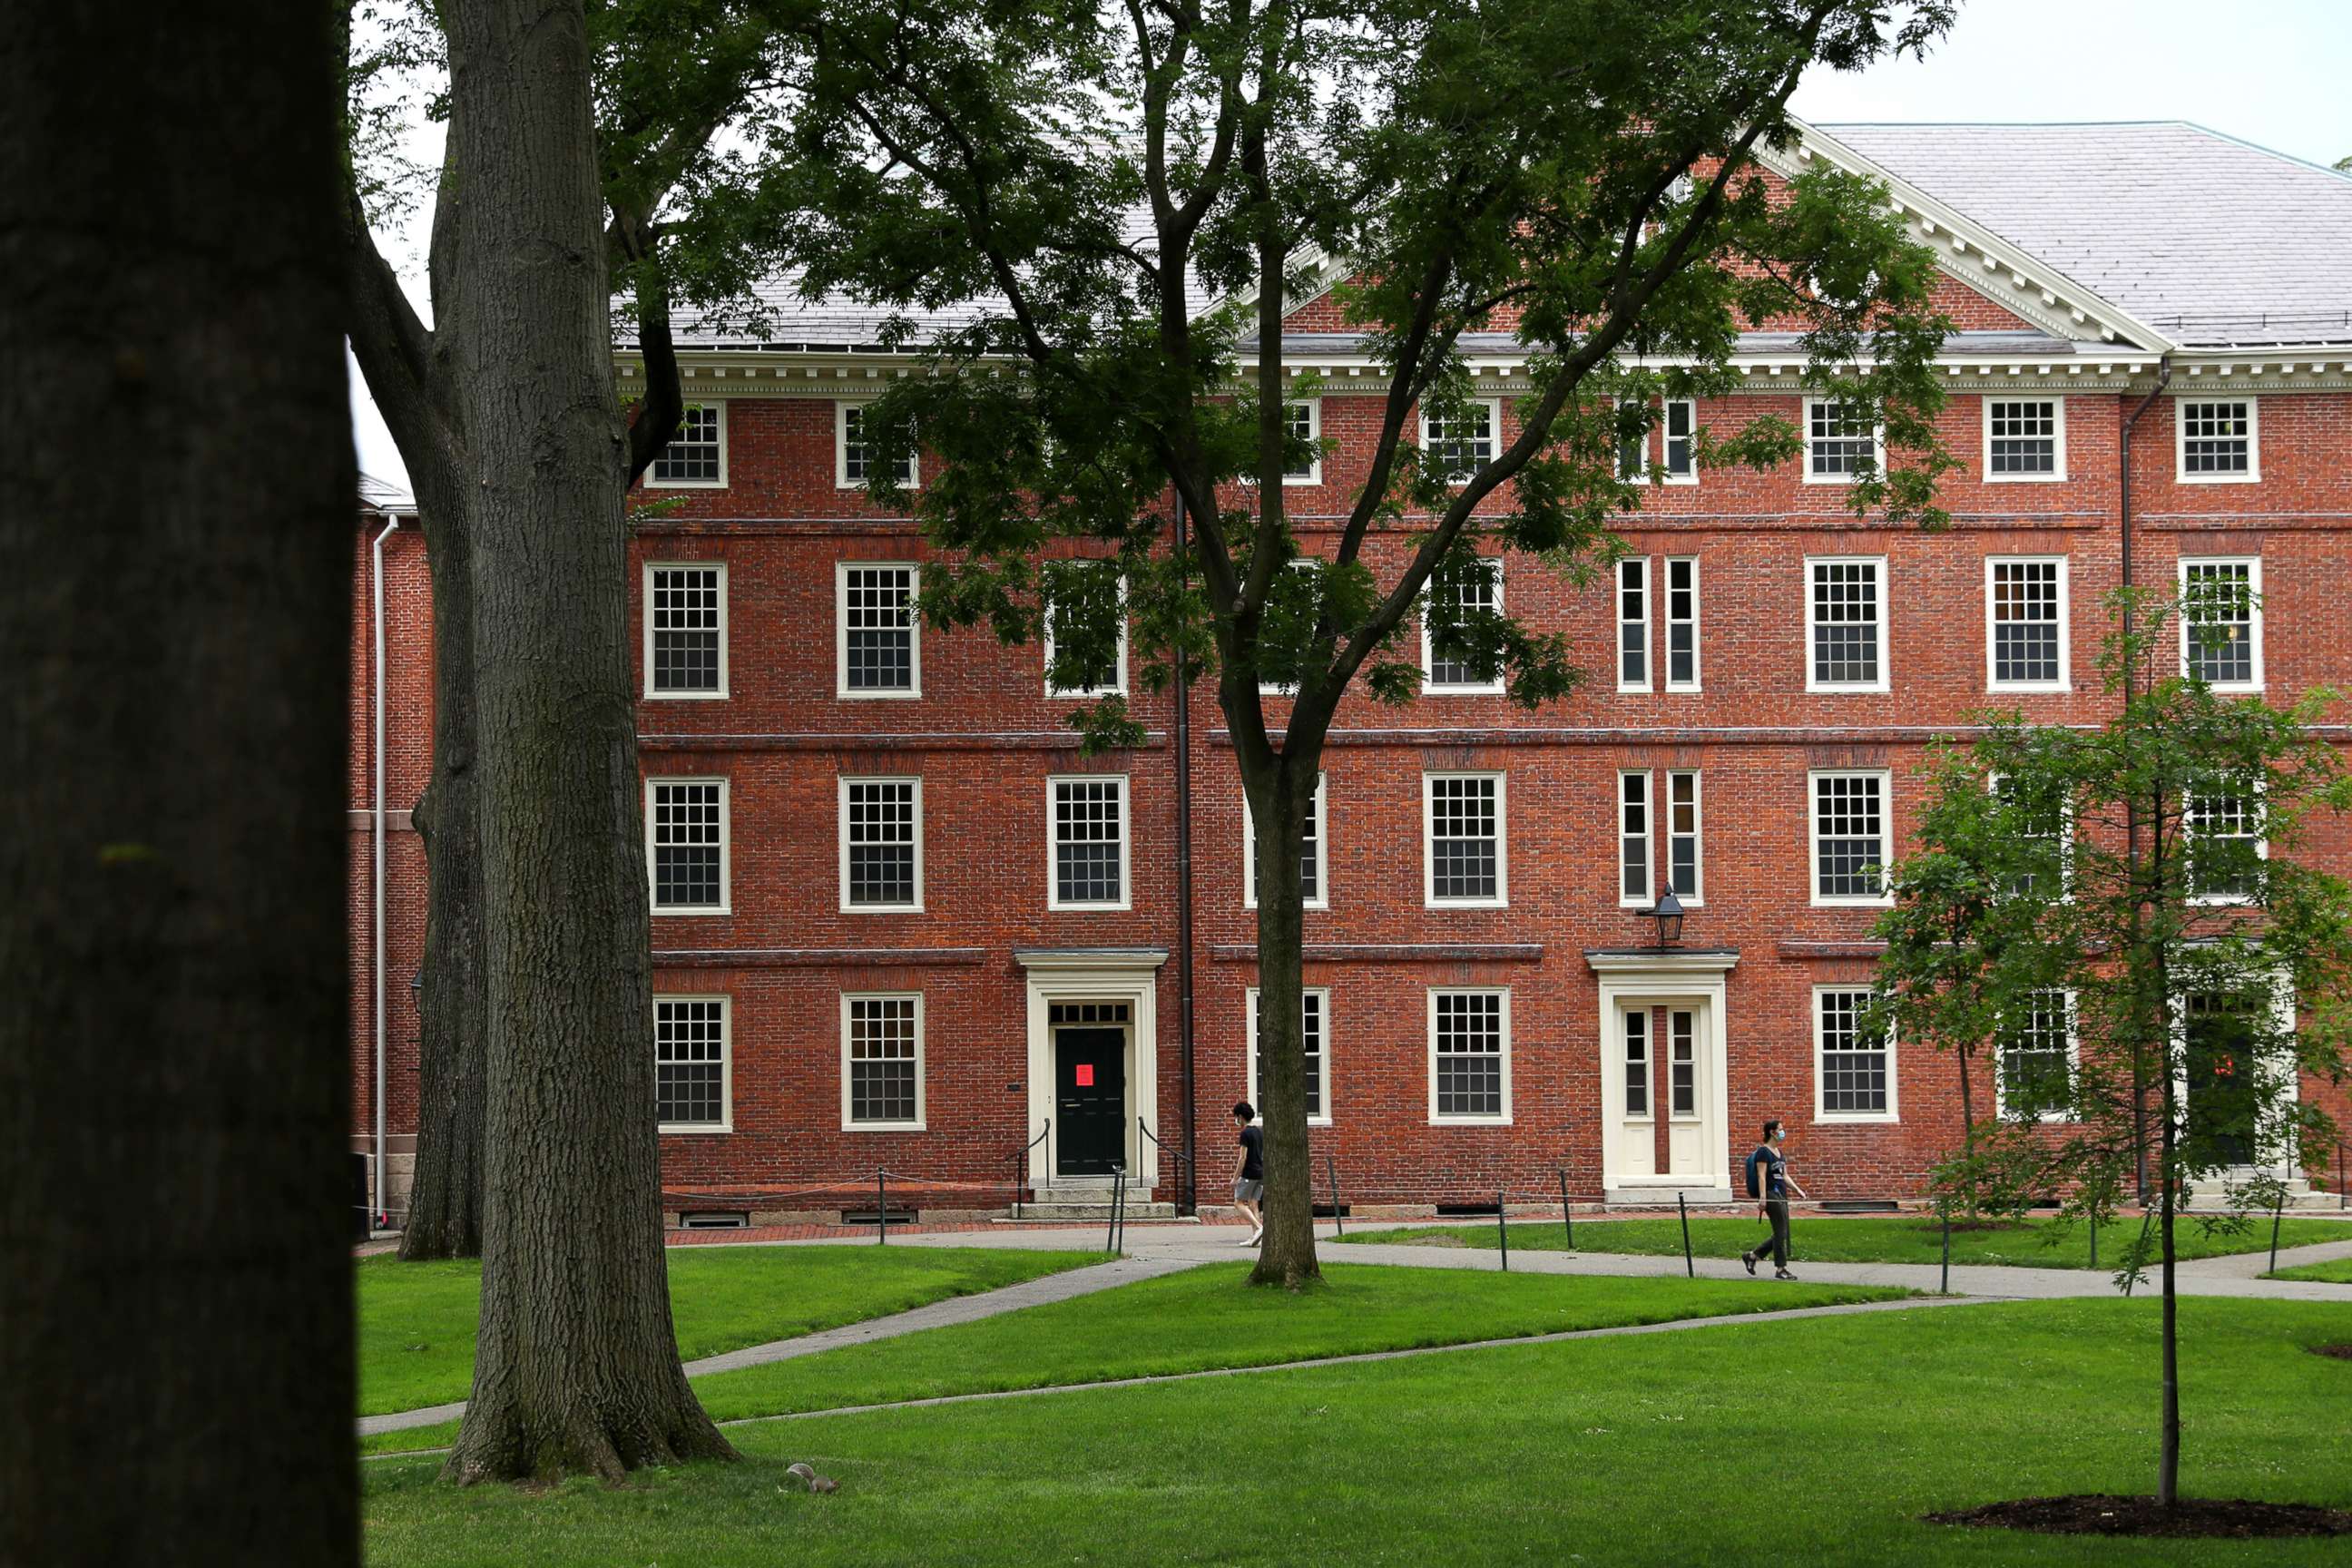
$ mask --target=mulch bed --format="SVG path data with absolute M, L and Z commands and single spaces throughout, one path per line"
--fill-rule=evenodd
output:
M 1963 1510 L 1929 1513 L 1927 1521 L 1982 1528 L 2004 1528 L 2048 1533 L 2154 1537 L 2258 1538 L 2352 1536 L 2352 1512 L 2313 1506 L 2239 1500 L 2182 1499 L 2168 1511 L 2149 1496 L 2086 1495 L 2015 1500 Z
M 2352 1362 L 2352 1342 L 2315 1345 L 2310 1348 L 2312 1353 Z

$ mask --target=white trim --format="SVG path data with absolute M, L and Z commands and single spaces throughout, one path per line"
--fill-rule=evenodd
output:
M 1501 449 L 1503 423 L 1501 415 L 1502 400 L 1496 398 L 1475 398 L 1465 401 L 1465 408 L 1485 408 L 1487 416 L 1486 452 L 1472 463 L 1467 472 L 1445 482 L 1458 489 L 1486 466 L 1493 462 Z M 1418 448 L 1425 454 L 1431 444 L 1428 406 L 1425 402 L 1416 406 Z
M 1055 1061 L 1050 1011 L 1054 1002 L 1123 1002 L 1129 1008 L 1127 1073 L 1129 1109 L 1125 1152 L 1133 1182 L 1148 1190 L 1160 1180 L 1159 1146 L 1136 1135 L 1136 1119 L 1144 1119 L 1160 1131 L 1157 1096 L 1159 1054 L 1156 1033 L 1157 971 L 1167 960 L 1165 950 L 1072 952 L 1015 948 L 1013 956 L 1025 971 L 1027 1043 L 1027 1138 L 1036 1138 L 1044 1121 L 1055 1118 Z M 1051 1185 L 1056 1179 L 1053 1163 L 1060 1142 L 1057 1130 L 1028 1151 L 1028 1180 L 1037 1185 Z
M 2253 785 L 2246 796 L 2200 795 L 2187 795 L 2182 802 L 2181 834 L 2183 850 L 2190 856 L 2188 871 L 2194 888 L 2194 849 L 2191 841 L 2196 836 L 2199 802 L 2222 799 L 2252 803 L 2256 831 L 2250 835 L 2242 833 L 2212 836 L 2217 841 L 2242 841 L 2251 838 L 2257 860 L 2267 861 L 2269 855 L 2267 805 L 2260 777 L 2249 781 Z M 2246 893 L 2201 894 L 2191 891 L 2184 901 L 2197 907 L 2249 907 L 2257 901 L 2254 895 Z
M 842 774 L 837 776 L 836 808 L 836 836 L 838 854 L 838 890 L 840 912 L 855 915 L 884 915 L 924 912 L 924 821 L 921 778 L 918 775 L 880 775 Z M 906 784 L 911 787 L 912 824 L 912 902 L 903 904 L 856 904 L 850 898 L 850 843 L 847 830 L 852 786 L 865 784 Z
M 2071 690 L 2071 605 L 2070 559 L 2063 555 L 2001 555 L 1984 557 L 1984 603 L 1986 689 L 1997 692 L 2063 692 Z M 2057 676 L 2053 681 L 2001 679 L 1999 675 L 1994 613 L 1996 569 L 2002 565 L 2034 565 L 2056 564 L 2056 595 Z
M 1893 901 L 1891 877 L 1895 839 L 1891 769 L 1811 769 L 1806 775 L 1805 812 L 1809 851 L 1809 900 L 1811 907 L 1890 908 Z M 1821 833 L 1819 785 L 1822 780 L 1836 778 L 1871 779 L 1877 781 L 1882 892 L 1876 896 L 1825 895 L 1821 892 Z
M 1658 862 L 1662 886 L 1672 886 L 1672 847 L 1675 835 L 1673 828 L 1674 780 L 1687 776 L 1691 781 L 1694 888 L 1689 894 L 1677 893 L 1677 897 L 1686 910 L 1705 907 L 1705 816 L 1703 771 L 1697 767 L 1665 769 L 1666 787 L 1664 810 L 1660 815 L 1661 831 L 1657 837 L 1665 848 Z
M 1427 1102 L 1429 1126 L 1507 1126 L 1513 1123 L 1513 1041 L 1511 990 L 1508 986 L 1441 984 L 1426 986 Z M 1441 994 L 1456 995 L 1472 994 L 1498 996 L 1500 1115 L 1441 1114 L 1438 1108 L 1438 998 Z
M 1133 846 L 1130 780 L 1128 773 L 1087 773 L 1050 775 L 1046 781 L 1045 827 L 1047 909 L 1054 910 L 1104 911 L 1130 910 L 1133 899 L 1132 873 Z M 1119 838 L 1119 897 L 1116 901 L 1065 900 L 1060 897 L 1058 879 L 1058 791 L 1063 784 L 1098 784 L 1108 782 L 1117 785 Z
M 1312 1127 L 1332 1126 L 1331 1037 L 1330 988 L 1327 986 L 1302 986 L 1302 994 L 1320 997 L 1321 1048 L 1318 1051 L 1320 1111 L 1308 1117 L 1307 1124 Z M 1258 1030 L 1258 1010 L 1261 987 L 1253 984 L 1245 988 L 1246 1098 L 1255 1107 L 1260 1102 Z
M 2260 399 L 2257 395 L 2217 391 L 2210 388 L 2175 389 L 2172 395 L 2175 435 L 2176 482 L 2183 484 L 2214 484 L 2255 483 L 2261 481 Z M 2186 424 L 2183 406 L 2188 404 L 2242 403 L 2246 405 L 2248 469 L 2242 473 L 2188 473 L 2185 465 Z
M 1658 839 L 1654 794 L 1649 768 L 1619 769 L 1614 775 L 1613 815 L 1618 855 L 1618 903 L 1621 908 L 1646 910 L 1655 905 L 1655 889 L 1660 884 L 1660 868 L 1656 852 Z M 1631 866 L 1626 846 L 1635 836 L 1628 831 L 1627 780 L 1641 780 L 1640 806 L 1643 826 L 1640 836 L 1644 861 L 1642 890 L 1636 894 L 1626 891 Z
M 1843 408 L 1849 400 L 1807 395 L 1802 400 L 1800 432 L 1802 441 L 1801 479 L 1807 484 L 1844 486 L 1857 482 L 1857 476 L 1850 474 L 1817 474 L 1814 468 L 1814 441 L 1812 414 L 1817 406 L 1826 404 Z M 1874 424 L 1871 435 L 1874 463 L 1877 477 L 1883 479 L 1887 472 L 1884 426 Z
M 685 427 L 685 419 L 689 411 L 698 408 L 713 410 L 717 416 L 717 438 L 719 476 L 716 479 L 666 479 L 656 477 L 663 458 L 659 456 L 646 467 L 641 481 L 646 489 L 718 489 L 729 488 L 728 403 L 723 399 L 688 400 L 681 411 L 681 432 Z
M 646 775 L 644 796 L 644 827 L 648 879 L 649 909 L 654 917 L 731 915 L 731 781 L 719 775 L 649 773 Z M 715 905 L 662 905 L 655 896 L 657 886 L 656 828 L 656 795 L 664 787 L 714 784 L 718 787 L 719 901 Z
M 1891 1028 L 1884 1036 L 1883 1047 L 1885 1062 L 1885 1110 L 1872 1112 L 1828 1111 L 1824 1109 L 1824 997 L 1830 994 L 1870 995 L 1872 987 L 1866 984 L 1818 984 L 1812 986 L 1811 1021 L 1813 1082 L 1813 1120 L 1815 1123 L 1894 1123 L 1899 1121 L 1898 1083 L 1896 1041 Z
M 1505 908 L 1508 906 L 1507 861 L 1507 773 L 1500 771 L 1458 770 L 1431 770 L 1423 772 L 1424 907 L 1432 909 Z M 1434 891 L 1433 781 L 1457 779 L 1482 779 L 1493 781 L 1496 832 L 1496 894 L 1490 898 L 1438 898 Z
M 2056 991 L 2062 999 L 2065 1026 L 2064 1049 L 2071 1092 L 2079 1072 L 2079 1037 L 2076 1023 L 2077 993 L 2071 987 L 2043 987 L 2039 989 Z M 1996 1118 L 2009 1120 L 2001 1036 L 1997 1023 L 1992 1043 L 1991 1060 L 1996 1095 Z M 2067 1110 L 2038 1112 L 2033 1121 L 2042 1124 L 2073 1122 L 2079 1119 Z
M 1612 601 L 1617 692 L 1623 693 L 1649 693 L 1654 688 L 1654 626 L 1655 621 L 1654 580 L 1650 556 L 1630 555 L 1618 559 L 1612 571 Z M 1626 630 L 1633 626 L 1640 628 L 1641 679 L 1630 681 L 1626 675 L 1627 655 Z M 1636 619 L 1627 618 L 1625 612 L 1629 576 L 1636 577 L 1642 615 Z
M 1598 981 L 1599 1026 L 1597 1031 L 1601 1153 L 1605 1194 L 1636 1188 L 1648 1194 L 1671 1189 L 1730 1191 L 1731 1167 L 1727 972 L 1739 962 L 1737 952 L 1670 952 L 1587 955 Z M 1702 1103 L 1711 1105 L 1721 1135 L 1704 1142 L 1706 1167 L 1694 1176 L 1656 1172 L 1647 1157 L 1643 1171 L 1627 1171 L 1624 1105 L 1625 1062 L 1617 1019 L 1625 1008 L 1654 1006 L 1704 1011 L 1706 1020 L 1697 1037 L 1712 1058 L 1703 1065 Z M 1653 1139 L 1657 1098 L 1654 1079 L 1651 1120 L 1635 1123 Z
M 1318 455 L 1305 475 L 1294 475 L 1286 470 L 1282 482 L 1286 486 L 1314 486 L 1322 484 L 1322 458 L 1320 447 L 1320 396 L 1313 398 L 1285 399 L 1285 423 L 1286 431 L 1288 410 L 1296 406 L 1304 406 L 1307 411 L 1307 438 L 1318 444 Z
M 641 574 L 642 689 L 645 700 L 674 701 L 722 700 L 730 698 L 730 638 L 728 569 L 726 562 L 670 559 L 645 561 Z M 713 690 L 666 690 L 655 687 L 654 577 L 657 571 L 707 570 L 716 573 L 718 619 L 718 688 Z
M 1695 399 L 1663 399 L 1661 406 L 1661 420 L 1658 427 L 1660 464 L 1664 469 L 1664 484 L 1669 486 L 1696 486 L 1700 482 L 1696 462 L 1696 441 L 1697 427 Z M 1671 429 L 1672 411 L 1678 406 L 1689 409 L 1689 431 L 1685 438 L 1691 446 L 1691 462 L 1688 473 L 1677 474 L 1668 467 L 1673 438 Z
M 835 601 L 836 700 L 910 700 L 922 696 L 921 618 L 914 607 L 914 597 L 920 590 L 921 563 L 905 560 L 836 560 Z M 909 658 L 909 685 L 903 689 L 851 689 L 848 684 L 848 575 L 856 570 L 902 570 L 908 574 Z
M 1663 691 L 1680 693 L 1699 693 L 1703 688 L 1702 625 L 1702 579 L 1699 557 L 1693 555 L 1665 557 L 1664 590 L 1661 604 L 1661 622 L 1664 634 L 1661 640 L 1663 660 L 1660 672 Z M 1688 565 L 1690 584 L 1690 608 L 1691 678 L 1685 682 L 1673 679 L 1672 637 L 1676 623 L 1672 615 L 1674 568 L 1678 564 Z
M 1300 689 L 1296 683 L 1270 682 L 1261 679 L 1256 686 L 1260 696 L 1277 696 L 1294 699 Z M 1318 572 L 1328 563 L 1320 558 L 1309 555 L 1302 555 L 1294 558 L 1286 564 L 1288 571 Z
M 1422 646 L 1421 665 L 1423 696 L 1495 695 L 1505 693 L 1506 684 L 1500 668 L 1492 683 L 1438 683 L 1433 679 L 1434 663 L 1428 613 L 1433 595 L 1424 588 L 1421 621 Z M 1492 612 L 1498 616 L 1505 613 L 1506 564 L 1500 556 L 1483 556 L 1490 577 Z
M 1303 910 L 1328 910 L 1329 904 L 1327 773 L 1318 771 L 1312 804 L 1312 817 L 1315 828 L 1316 868 L 1318 897 L 1301 900 Z M 1257 906 L 1254 846 L 1254 813 L 1245 794 L 1242 799 L 1244 810 L 1243 827 L 1244 909 L 1255 910 Z
M 1980 396 L 1981 471 L 1986 483 L 2057 483 L 2068 479 L 2065 398 L 2063 395 L 1987 392 Z M 2053 405 L 2053 473 L 1995 473 L 1992 467 L 1993 405 L 2009 403 L 2048 403 Z
M 921 991 L 856 991 L 841 993 L 838 1037 L 841 1130 L 847 1132 L 927 1131 L 927 1037 L 925 995 Z M 909 1121 L 853 1121 L 852 1112 L 851 1016 L 854 1003 L 864 1001 L 912 1001 L 915 1082 L 915 1118 Z
M 1803 612 L 1805 691 L 1822 694 L 1884 693 L 1891 689 L 1891 613 L 1888 558 L 1883 555 L 1809 555 L 1804 558 Z M 1868 565 L 1872 568 L 1876 613 L 1876 679 L 1865 682 L 1820 680 L 1816 641 L 1817 568 L 1827 565 Z
M 1051 674 L 1055 656 L 1052 610 L 1049 603 L 1041 619 L 1041 635 L 1045 696 L 1050 700 L 1091 700 L 1111 695 L 1126 695 L 1129 690 L 1129 627 L 1126 611 L 1127 582 L 1122 575 L 1118 585 L 1119 616 L 1116 633 L 1116 665 L 1113 683 L 1109 686 L 1067 689 L 1054 686 Z
M 851 410 L 863 408 L 871 403 L 872 398 L 835 398 L 835 488 L 843 489 L 864 489 L 868 480 L 851 477 L 847 468 L 848 430 Z M 901 489 L 919 489 L 920 484 L 919 457 L 909 453 L 907 476 L 900 483 Z
M 718 1003 L 721 1057 L 721 1116 L 718 1122 L 657 1123 L 657 1134 L 688 1136 L 731 1133 L 734 1130 L 732 1117 L 732 1070 L 734 1057 L 732 1032 L 732 996 L 719 993 L 656 993 L 653 998 L 652 1038 L 647 1042 L 656 1058 L 656 1076 L 660 1066 L 659 1013 L 662 1003 Z
M 2251 643 L 2250 680 L 2210 682 L 2211 690 L 2221 693 L 2257 693 L 2264 689 L 2266 677 L 2263 641 L 2263 574 L 2261 555 L 2184 555 L 2176 562 L 2176 592 L 2185 601 L 2190 567 L 2239 566 L 2247 567 L 2247 590 L 2250 595 L 2248 634 Z M 2191 653 L 2191 622 L 2183 606 L 2175 613 L 2179 624 L 2180 672 L 2184 677 L 2189 673 Z

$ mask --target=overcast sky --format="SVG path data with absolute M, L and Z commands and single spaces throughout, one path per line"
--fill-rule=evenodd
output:
M 2326 166 L 2352 153 L 2352 0 L 1962 0 L 1958 23 L 1942 47 L 1924 63 L 1906 59 L 1856 75 L 1818 71 L 1798 92 L 1792 107 L 1801 118 L 1820 121 L 2053 121 L 2186 120 Z M 404 484 L 406 472 L 353 367 L 352 395 L 360 467 L 378 477 Z M 404 235 L 386 247 L 421 300 L 422 258 Z M 425 234 L 425 214 L 410 232 Z

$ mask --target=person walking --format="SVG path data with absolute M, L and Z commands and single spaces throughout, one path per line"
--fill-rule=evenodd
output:
M 1788 1267 L 1790 1256 L 1790 1226 L 1788 1194 L 1792 1187 L 1800 1197 L 1810 1197 L 1788 1173 L 1787 1161 L 1780 1148 L 1786 1135 L 1781 1122 L 1776 1118 L 1762 1124 L 1762 1142 L 1745 1162 L 1747 1194 L 1758 1201 L 1758 1218 L 1769 1221 L 1772 1231 L 1768 1238 L 1740 1255 L 1740 1260 L 1749 1275 L 1755 1275 L 1761 1256 L 1769 1247 L 1775 1264 L 1777 1279 L 1797 1279 Z
M 1239 1128 L 1237 1144 L 1240 1152 L 1234 1184 L 1234 1205 L 1254 1226 L 1251 1236 L 1236 1245 L 1245 1247 L 1258 1244 L 1264 1231 L 1259 1204 L 1263 1194 L 1263 1129 L 1253 1124 L 1256 1114 L 1248 1100 L 1236 1102 L 1233 1113 Z

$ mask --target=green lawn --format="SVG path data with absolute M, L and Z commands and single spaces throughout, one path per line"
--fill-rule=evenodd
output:
M 2266 1279 L 2352 1284 L 2352 1258 L 2339 1258 L 2332 1260 L 2281 1268 L 2263 1277 Z
M 1818 1217 L 1799 1213 L 1791 1226 L 1793 1261 L 1939 1263 L 1940 1226 L 1933 1216 Z M 1953 1230 L 1951 1259 L 1956 1264 L 2089 1268 L 2089 1226 L 2060 1226 L 2037 1217 L 2014 1226 Z M 1677 1217 L 1575 1222 L 1578 1251 L 1657 1255 L 1680 1254 L 1684 1245 Z M 2261 1223 L 2238 1232 L 2207 1231 L 2190 1218 L 2177 1223 L 2176 1246 L 2179 1257 L 2199 1258 L 2267 1251 L 2271 1240 L 2267 1215 Z M 1729 1259 L 1769 1236 L 1763 1223 L 1750 1218 L 1694 1217 L 1690 1222 L 1691 1247 L 1697 1256 Z M 1496 1226 L 1489 1221 L 1461 1226 L 1349 1233 L 1347 1244 L 1391 1242 L 1496 1247 Z M 2289 1217 L 2281 1226 L 2281 1247 L 2352 1239 L 2352 1222 Z M 1509 1243 L 1514 1249 L 1559 1250 L 1565 1248 L 1564 1228 L 1558 1220 L 1512 1222 Z M 2116 1220 L 2100 1230 L 2099 1266 L 2111 1268 L 2141 1231 L 2140 1218 Z
M 1099 1253 L 838 1246 L 671 1247 L 668 1256 L 674 1319 L 682 1356 L 691 1359 L 876 1317 L 1103 1260 Z M 478 1262 L 407 1263 L 382 1255 L 358 1263 L 360 1372 L 359 1415 L 398 1411 L 466 1398 L 470 1387 L 479 1289 Z
M 1631 1568 L 1780 1562 L 1844 1565 L 2340 1565 L 2345 1541 L 2121 1542 L 1957 1530 L 1918 1522 L 1921 1513 L 2037 1493 L 2150 1490 L 2157 1447 L 2156 1302 L 2074 1299 L 1763 1323 L 918 1410 L 762 1424 L 732 1431 L 746 1461 L 648 1475 L 625 1489 L 573 1480 L 547 1492 L 441 1485 L 430 1458 L 366 1468 L 368 1559 L 384 1568 L 469 1563 L 640 1565 L 1161 1563 L 1603 1563 Z M 2346 1337 L 2352 1317 L 2331 1304 L 2190 1299 L 2181 1302 L 2187 1489 L 2352 1508 L 2352 1468 L 2343 1464 L 2344 1412 L 2352 1406 L 2352 1364 L 2305 1354 L 2304 1346 Z M 842 1482 L 830 1498 L 791 1490 L 782 1467 L 807 1458 Z
M 705 1407 L 719 1419 L 1004 1389 L 1036 1387 L 1623 1324 L 1902 1297 L 1903 1291 L 1858 1287 L 1553 1276 L 1339 1265 L 1327 1267 L 1325 1285 L 1297 1297 L 1243 1288 L 1247 1263 L 1213 1265 L 974 1322 L 695 1380 Z M 455 1422 L 363 1437 L 362 1453 L 385 1454 L 447 1445 L 457 1434 Z

